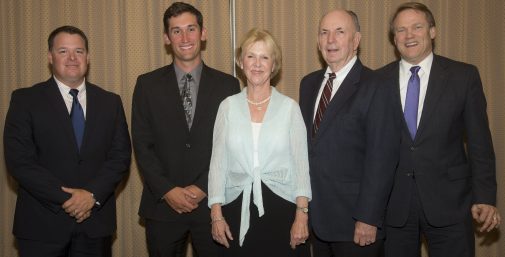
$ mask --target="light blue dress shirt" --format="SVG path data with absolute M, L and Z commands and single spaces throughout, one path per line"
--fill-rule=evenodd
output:
M 209 173 L 208 200 L 209 207 L 216 203 L 227 204 L 233 201 L 243 192 L 239 240 L 242 245 L 249 226 L 250 216 L 249 212 L 251 193 L 253 193 L 253 201 L 258 210 L 260 218 L 264 213 L 261 185 L 261 181 L 277 195 L 286 200 L 295 203 L 296 197 L 303 196 L 311 199 L 311 193 L 307 147 L 306 128 L 298 104 L 292 99 L 279 93 L 275 88 L 271 88 L 271 98 L 264 117 L 258 141 L 258 152 L 259 166 L 254 167 L 253 152 L 253 139 L 250 113 L 247 101 L 247 91 L 245 87 L 241 93 L 226 98 L 220 105 L 214 128 L 212 156 Z

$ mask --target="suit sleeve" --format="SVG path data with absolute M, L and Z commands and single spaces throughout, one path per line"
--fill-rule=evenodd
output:
M 480 204 L 485 204 L 496 205 L 496 192 L 497 188 L 496 179 L 496 170 L 495 157 L 491 135 L 486 111 L 487 107 L 485 96 L 483 90 L 481 80 L 477 68 L 472 65 L 469 73 L 469 89 L 466 100 L 464 113 L 467 141 L 467 150 L 472 173 L 473 203 Z
M 394 116 L 393 96 L 392 85 L 385 84 L 383 79 L 381 79 L 371 103 L 367 114 L 366 123 L 366 154 L 362 179 L 360 186 L 360 191 L 354 216 L 355 219 L 370 225 L 381 227 L 383 222 L 388 198 L 393 184 L 395 172 L 399 157 L 400 135 L 399 127 Z
M 128 128 L 122 103 L 119 96 L 115 95 L 115 117 L 110 121 L 114 123 L 114 132 L 111 145 L 110 146 L 107 153 L 107 159 L 104 163 L 100 171 L 98 176 L 88 183 L 84 188 L 94 194 L 96 200 L 101 203 L 105 202 L 109 197 L 113 196 L 116 187 L 129 169 L 131 158 L 131 144 L 128 131 Z
M 38 162 L 38 152 L 36 144 L 33 137 L 33 122 L 29 107 L 30 100 L 28 95 L 21 93 L 24 91 L 14 91 L 12 95 L 10 105 L 5 122 L 4 135 L 4 150 L 7 169 L 21 187 L 27 191 L 43 205 L 55 213 L 61 210 L 61 206 L 70 196 L 61 190 L 62 182 Z
M 150 113 L 148 101 L 144 91 L 146 86 L 142 83 L 141 77 L 138 77 L 132 100 L 132 138 L 137 164 L 143 176 L 144 182 L 153 195 L 161 201 L 164 195 L 169 191 L 173 189 L 176 185 L 165 176 L 163 175 L 165 172 L 162 164 L 155 151 L 155 138 L 149 121 Z

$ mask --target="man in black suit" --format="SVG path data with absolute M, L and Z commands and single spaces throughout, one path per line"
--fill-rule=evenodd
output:
M 309 156 L 311 183 L 313 194 L 313 199 L 310 204 L 310 214 L 312 227 L 314 256 L 380 256 L 383 251 L 383 242 L 384 234 L 381 228 L 387 200 L 392 184 L 398 155 L 399 137 L 398 126 L 394 119 L 392 101 L 392 90 L 357 58 L 357 51 L 361 37 L 357 15 L 352 12 L 344 10 L 335 10 L 325 15 L 320 21 L 318 36 L 318 47 L 328 67 L 312 73 L 302 79 L 300 89 L 300 105 L 307 128 L 309 141 Z
M 19 184 L 13 232 L 16 237 L 20 256 L 24 257 L 39 256 L 111 256 L 112 235 L 116 229 L 115 188 L 128 170 L 131 158 L 131 148 L 127 125 L 121 100 L 118 95 L 108 92 L 85 80 L 89 62 L 87 37 L 80 29 L 70 26 L 63 26 L 53 31 L 50 35 L 48 41 L 49 46 L 48 59 L 52 69 L 53 76 L 48 80 L 29 88 L 19 89 L 13 92 L 5 124 L 4 136 L 5 158 L 8 170 Z
M 386 255 L 391 257 L 406 256 L 420 256 L 420 234 L 424 234 L 427 242 L 430 257 L 475 256 L 472 216 L 478 223 L 482 223 L 480 231 L 489 231 L 500 224 L 501 218 L 495 205 L 496 195 L 495 159 L 486 111 L 486 102 L 479 74 L 476 67 L 433 54 L 433 41 L 436 35 L 435 21 L 430 10 L 424 4 L 411 2 L 399 6 L 391 21 L 390 34 L 402 59 L 379 69 L 394 82 L 396 112 L 402 123 L 400 160 L 392 193 L 390 198 L 386 219 L 387 224 Z
M 181 245 L 185 246 L 190 233 L 195 254 L 199 256 L 217 256 L 217 244 L 213 242 L 211 235 L 210 214 L 206 201 L 209 165 L 211 155 L 213 128 L 215 119 L 220 102 L 228 96 L 239 92 L 239 81 L 233 77 L 206 66 L 201 59 L 201 43 L 206 40 L 206 31 L 203 25 L 202 13 L 187 3 L 176 2 L 167 9 L 163 19 L 165 32 L 164 37 L 165 43 L 171 47 L 174 63 L 138 77 L 133 98 L 132 121 L 132 137 L 138 165 L 144 179 L 144 188 L 139 213 L 145 220 L 147 244 L 150 256 L 173 256 L 180 255 Z

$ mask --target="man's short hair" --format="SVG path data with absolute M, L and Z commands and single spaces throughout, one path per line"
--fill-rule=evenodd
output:
M 48 50 L 52 52 L 55 37 L 60 33 L 67 33 L 72 35 L 75 34 L 79 35 L 84 41 L 86 50 L 88 53 L 88 40 L 85 34 L 82 30 L 78 28 L 73 26 L 66 25 L 58 28 L 57 28 L 51 32 L 48 38 Z
M 179 16 L 180 14 L 188 12 L 196 16 L 198 25 L 199 25 L 201 30 L 203 27 L 203 17 L 200 11 L 193 6 L 189 4 L 182 2 L 176 2 L 174 3 L 168 7 L 164 14 L 163 20 L 164 28 L 165 33 L 168 34 L 169 26 L 169 19 L 173 17 Z

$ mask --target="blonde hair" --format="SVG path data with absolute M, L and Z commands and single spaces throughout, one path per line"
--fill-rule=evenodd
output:
M 276 41 L 271 34 L 271 33 L 264 29 L 252 28 L 245 36 L 245 37 L 241 43 L 240 46 L 236 51 L 236 60 L 237 65 L 241 66 L 244 52 L 252 45 L 257 42 L 264 42 L 271 54 L 273 59 L 273 70 L 269 78 L 274 78 L 280 70 L 282 65 L 282 55 L 281 50 L 279 46 Z

